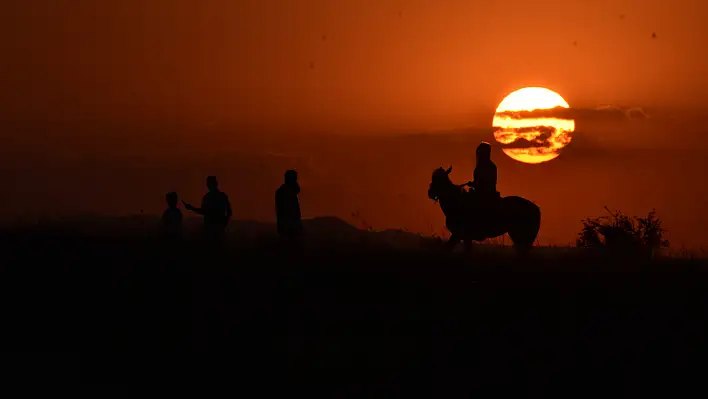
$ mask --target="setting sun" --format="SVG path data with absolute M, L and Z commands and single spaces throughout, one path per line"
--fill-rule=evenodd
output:
M 547 110 L 551 111 L 558 108 L 569 108 L 568 104 L 560 95 L 549 89 L 538 87 L 528 87 L 515 91 L 504 98 L 497 108 L 493 121 L 495 139 L 504 146 L 503 150 L 506 155 L 520 162 L 535 164 L 546 162 L 558 157 L 561 151 L 571 140 L 571 135 L 575 128 L 575 123 L 573 119 L 561 118 L 548 112 L 544 113 L 538 111 Z

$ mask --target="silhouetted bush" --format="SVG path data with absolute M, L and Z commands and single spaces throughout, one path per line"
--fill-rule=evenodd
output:
M 651 255 L 658 249 L 669 247 L 669 243 L 665 236 L 666 230 L 662 228 L 662 222 L 656 215 L 656 211 L 652 210 L 646 217 L 630 217 L 619 211 L 613 212 L 605 207 L 610 215 L 593 218 L 589 218 L 582 221 L 583 227 L 576 242 L 576 247 L 591 248 L 604 248 L 614 252 L 642 252 Z

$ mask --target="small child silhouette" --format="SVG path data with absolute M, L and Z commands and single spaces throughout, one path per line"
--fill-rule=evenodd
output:
M 164 212 L 162 216 L 162 227 L 164 235 L 170 238 L 176 238 L 180 236 L 182 227 L 182 218 L 183 218 L 181 210 L 177 207 L 178 201 L 178 196 L 176 192 L 170 192 L 165 195 L 165 197 L 168 207 Z

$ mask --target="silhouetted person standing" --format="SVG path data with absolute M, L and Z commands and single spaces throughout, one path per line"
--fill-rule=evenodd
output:
M 277 227 L 278 233 L 281 237 L 289 239 L 301 237 L 302 229 L 301 213 L 298 195 L 300 192 L 297 173 L 295 170 L 287 170 L 284 176 L 284 183 L 277 189 L 275 197 L 276 207 Z
M 218 239 L 222 238 L 229 221 L 232 215 L 232 211 L 228 196 L 223 192 L 219 190 L 218 182 L 215 176 L 208 176 L 206 180 L 208 191 L 204 196 L 202 200 L 201 208 L 197 208 L 182 201 L 186 209 L 198 213 L 204 217 L 204 233 L 211 239 Z
M 181 211 L 178 207 L 178 196 L 176 192 L 170 192 L 165 195 L 165 197 L 168 207 L 164 212 L 161 219 L 162 225 L 162 233 L 165 238 L 172 239 L 177 239 L 181 237 L 183 216 Z

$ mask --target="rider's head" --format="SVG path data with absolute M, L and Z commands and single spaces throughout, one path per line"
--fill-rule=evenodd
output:
M 297 177 L 297 172 L 294 170 L 287 170 L 284 175 L 284 180 L 286 184 L 292 184 L 297 183 L 298 175 Z
M 487 142 L 481 142 L 478 146 L 476 150 L 476 156 L 478 160 L 489 160 L 491 157 L 491 145 Z
M 218 190 L 218 182 L 216 178 L 216 176 L 208 176 L 206 180 L 206 185 L 209 191 L 214 191 Z

